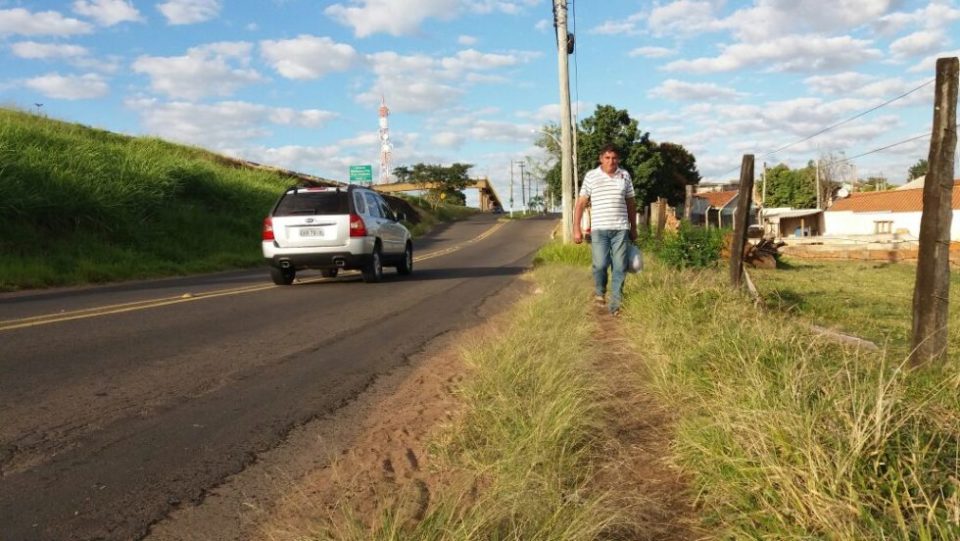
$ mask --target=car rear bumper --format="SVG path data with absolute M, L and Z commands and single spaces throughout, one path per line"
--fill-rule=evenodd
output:
M 373 241 L 365 238 L 352 238 L 346 246 L 327 248 L 281 248 L 268 241 L 263 242 L 263 255 L 269 265 L 279 268 L 310 269 L 330 269 L 334 268 L 353 269 L 359 269 L 369 264 L 372 256 Z
M 310 269 L 330 269 L 334 268 L 351 269 L 359 269 L 368 265 L 373 257 L 369 254 L 355 255 L 349 252 L 338 252 L 334 253 L 291 254 L 275 255 L 271 258 L 267 258 L 267 262 L 272 266 L 279 268 Z

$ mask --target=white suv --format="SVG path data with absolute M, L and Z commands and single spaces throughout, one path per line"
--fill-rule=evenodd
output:
M 265 218 L 262 236 L 262 251 L 269 265 L 272 279 L 277 285 L 288 285 L 293 282 L 297 271 L 305 269 L 320 269 L 324 277 L 335 277 L 340 269 L 359 269 L 365 282 L 378 282 L 382 279 L 384 266 L 395 266 L 399 274 L 406 275 L 413 271 L 413 245 L 409 231 L 400 221 L 403 217 L 394 213 L 381 196 L 373 190 L 357 186 L 319 187 L 291 187 L 281 195 L 269 216 Z

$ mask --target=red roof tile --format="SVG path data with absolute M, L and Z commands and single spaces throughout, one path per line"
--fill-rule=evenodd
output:
M 923 188 L 906 190 L 892 190 L 876 192 L 867 192 L 855 193 L 846 198 L 835 201 L 828 211 L 877 212 L 883 211 L 896 212 L 915 212 L 922 211 L 922 202 Z M 960 209 L 960 186 L 955 184 L 952 195 L 952 209 Z
M 737 196 L 739 192 L 735 190 L 730 191 L 706 192 L 693 195 L 694 196 L 705 200 L 709 203 L 710 207 L 717 208 L 723 208 L 727 205 Z

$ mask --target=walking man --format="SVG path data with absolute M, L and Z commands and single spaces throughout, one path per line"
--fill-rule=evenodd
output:
M 610 268 L 610 298 L 608 307 L 611 314 L 619 315 L 626 272 L 628 243 L 637 239 L 637 232 L 635 195 L 630 174 L 619 166 L 619 154 L 615 146 L 611 144 L 603 147 L 599 155 L 600 166 L 586 173 L 575 208 L 573 220 L 573 241 L 578 244 L 583 242 L 584 235 L 580 224 L 585 208 L 589 202 L 591 206 L 591 228 L 592 268 L 595 285 L 595 303 L 604 306 L 608 283 L 608 268 Z

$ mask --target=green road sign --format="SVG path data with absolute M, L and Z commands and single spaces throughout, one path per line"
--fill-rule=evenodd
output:
M 349 178 L 350 182 L 372 182 L 372 165 L 353 165 L 349 167 Z

